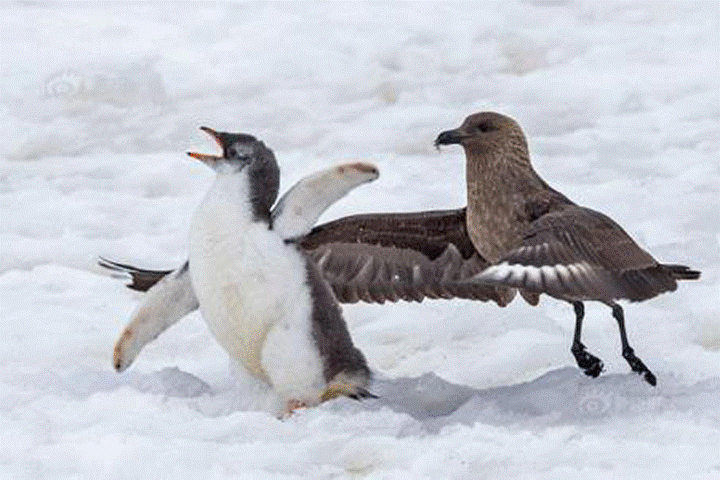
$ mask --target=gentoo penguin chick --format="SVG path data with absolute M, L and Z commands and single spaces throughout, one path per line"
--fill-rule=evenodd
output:
M 435 145 L 460 144 L 464 149 L 466 157 L 468 200 L 467 213 L 467 229 L 475 248 L 491 265 L 473 277 L 472 281 L 484 284 L 518 288 L 529 303 L 536 304 L 541 293 L 569 302 L 574 306 L 576 321 L 572 352 L 580 368 L 589 376 L 597 377 L 603 369 L 603 361 L 588 352 L 581 342 L 581 330 L 584 313 L 583 301 L 596 300 L 608 305 L 619 326 L 622 354 L 632 369 L 653 386 L 657 378 L 635 354 L 627 339 L 623 309 L 615 300 L 642 301 L 677 288 L 677 280 L 695 280 L 701 273 L 683 265 L 661 264 L 635 243 L 617 223 L 602 213 L 577 205 L 547 184 L 535 171 L 530 162 L 526 138 L 520 126 L 512 118 L 493 112 L 482 112 L 468 116 L 459 128 L 439 133 Z
M 202 315 L 219 344 L 251 374 L 268 382 L 283 402 L 286 415 L 300 407 L 310 406 L 343 395 L 356 399 L 373 396 L 366 389 L 371 376 L 363 355 L 353 344 L 336 299 L 315 265 L 297 245 L 288 242 L 271 226 L 271 208 L 278 194 L 279 171 L 273 152 L 251 135 L 219 132 L 203 127 L 222 147 L 222 156 L 188 153 L 215 170 L 216 178 L 192 218 L 189 248 L 189 279 Z
M 160 334 L 200 306 L 190 281 L 189 262 L 185 261 L 177 270 L 154 271 L 141 269 L 101 258 L 99 264 L 115 272 L 130 275 L 133 281 L 133 288 L 147 292 L 116 343 L 113 354 L 113 365 L 120 373 L 128 368 L 145 345 L 157 338 Z M 379 174 L 376 166 L 361 161 L 336 165 L 319 171 L 302 178 L 282 196 L 271 212 L 272 230 L 278 234 L 287 242 L 306 234 L 314 225 L 322 213 L 331 205 L 358 186 L 377 179 Z
M 371 375 L 363 355 L 353 344 L 336 299 L 315 265 L 298 246 L 285 241 L 271 226 L 271 208 L 277 197 L 279 185 L 279 169 L 272 151 L 251 135 L 218 132 L 202 128 L 214 137 L 223 150 L 222 156 L 188 153 L 215 170 L 217 177 L 192 218 L 189 248 L 190 277 L 203 317 L 218 342 L 253 375 L 269 382 L 286 405 L 287 414 L 299 407 L 316 405 L 323 401 L 342 395 L 357 399 L 371 396 L 366 389 Z

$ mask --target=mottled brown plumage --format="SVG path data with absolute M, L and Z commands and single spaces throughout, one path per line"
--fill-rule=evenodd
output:
M 627 341 L 622 309 L 614 300 L 642 301 L 677 288 L 676 280 L 699 278 L 700 273 L 684 266 L 660 264 L 648 253 L 637 245 L 623 229 L 610 218 L 596 211 L 576 205 L 541 179 L 530 163 L 527 142 L 520 126 L 511 118 L 492 112 L 483 112 L 468 116 L 459 128 L 443 132 L 437 138 L 436 145 L 461 144 L 466 152 L 468 195 L 467 222 L 469 236 L 478 252 L 493 264 L 472 279 L 481 284 L 519 288 L 531 304 L 542 293 L 573 303 L 576 313 L 576 332 L 572 350 L 579 364 L 589 376 L 597 376 L 603 368 L 602 362 L 587 352 L 580 341 L 581 324 L 584 313 L 582 301 L 597 300 L 610 306 L 620 327 L 623 354 L 633 369 L 654 385 L 656 378 L 634 354 Z

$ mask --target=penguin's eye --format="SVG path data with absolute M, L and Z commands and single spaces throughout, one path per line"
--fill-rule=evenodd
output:
M 229 149 L 229 153 L 233 156 L 242 159 L 252 157 L 253 150 L 251 146 L 244 144 L 238 143 L 234 143 L 236 144 L 231 145 Z
M 481 132 L 487 132 L 491 130 L 493 130 L 492 129 L 491 125 L 487 122 L 482 122 L 477 125 L 477 129 Z

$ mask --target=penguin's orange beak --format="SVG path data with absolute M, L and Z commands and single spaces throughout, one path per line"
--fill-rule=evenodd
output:
M 193 152 L 187 152 L 188 155 L 193 158 L 202 161 L 207 164 L 211 165 L 218 161 L 222 159 L 223 157 L 215 155 L 204 154 Z M 222 149 L 223 147 L 219 133 L 208 127 L 203 126 L 199 128 L 209 134 Z

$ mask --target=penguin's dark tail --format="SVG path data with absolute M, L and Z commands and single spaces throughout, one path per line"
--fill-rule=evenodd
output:
M 357 401 L 361 401 L 367 399 L 376 399 L 380 397 L 372 393 L 366 389 L 361 387 L 355 387 L 355 391 L 347 395 L 350 398 Z
M 363 387 L 347 383 L 335 383 L 330 385 L 321 396 L 321 403 L 338 397 L 345 396 L 358 401 L 374 398 L 380 398 L 373 394 Z

